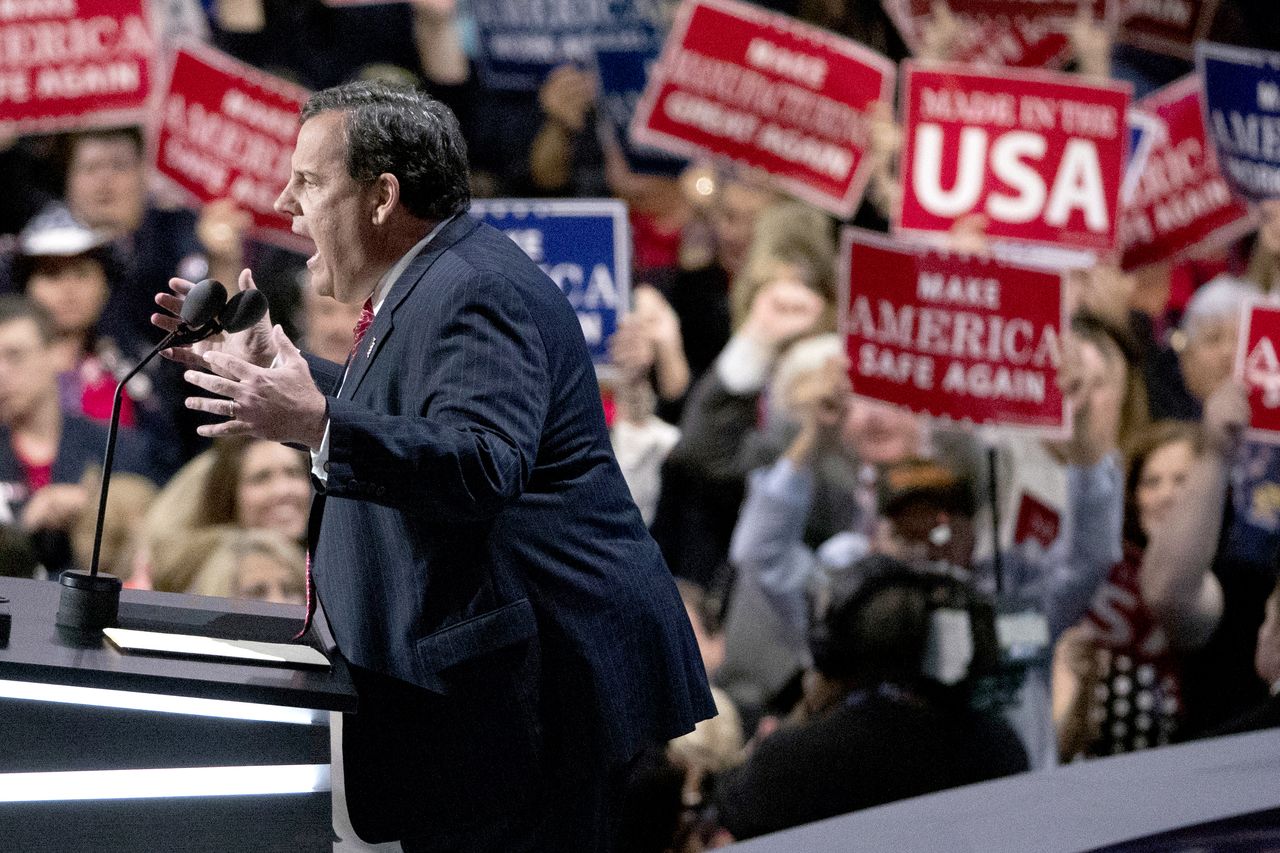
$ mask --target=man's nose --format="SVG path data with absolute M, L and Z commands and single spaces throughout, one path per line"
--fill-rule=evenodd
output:
M 288 185 L 287 184 L 273 203 L 273 207 L 275 211 L 281 214 L 288 215 L 292 213 L 291 205 L 292 201 Z

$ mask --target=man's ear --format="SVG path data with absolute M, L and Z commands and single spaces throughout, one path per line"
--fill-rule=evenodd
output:
M 400 202 L 400 190 L 398 178 L 390 173 L 382 173 L 374 181 L 375 195 L 374 193 L 375 206 L 372 213 L 372 220 L 375 225 L 384 225 Z

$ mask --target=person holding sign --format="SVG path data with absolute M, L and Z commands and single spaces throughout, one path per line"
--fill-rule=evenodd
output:
M 1226 546 L 1231 537 L 1222 535 L 1236 513 L 1228 494 L 1243 447 L 1241 439 L 1249 420 L 1249 403 L 1242 384 L 1230 380 L 1222 382 L 1205 403 L 1202 445 L 1191 464 L 1180 496 L 1168 513 L 1180 523 L 1163 525 L 1153 532 L 1143 557 L 1140 575 L 1142 596 L 1177 654 L 1182 676 L 1181 691 L 1185 711 L 1180 732 L 1184 739 L 1203 735 L 1265 698 L 1265 687 L 1252 670 L 1258 630 L 1264 620 L 1264 604 L 1274 585 L 1274 565 L 1232 553 Z
M 1124 372 L 1118 351 L 1113 357 L 1083 361 L 1063 374 L 1063 386 L 1074 399 L 1076 416 L 1071 439 L 1060 450 L 1068 467 L 1068 490 L 1072 503 L 1056 542 L 1034 562 L 1015 549 L 1002 555 L 1003 590 L 990 560 L 974 562 L 974 487 L 945 465 L 906 457 L 886 458 L 874 473 L 881 495 L 878 517 L 834 536 L 814 551 L 802 539 L 808 516 L 821 508 L 814 502 L 816 473 L 825 465 L 824 457 L 850 455 L 849 438 L 857 434 L 849 425 L 857 414 L 842 363 L 833 360 L 801 385 L 801 430 L 779 461 L 752 474 L 730 553 L 748 585 L 760 590 L 793 638 L 806 637 L 810 615 L 807 592 L 824 581 L 854 570 L 858 560 L 869 553 L 887 553 L 918 565 L 944 563 L 963 571 L 977 589 L 1020 607 L 1031 605 L 1043 616 L 1050 642 L 1081 617 L 1097 585 L 1120 556 L 1121 476 L 1114 452 L 1124 386 Z M 1007 712 L 1008 721 L 1021 737 L 1032 767 L 1053 766 L 1056 754 L 1050 710 L 1048 667 L 1034 664 Z M 895 480 L 920 483 L 919 488 L 893 487 Z
M 765 225 L 770 221 L 780 224 L 770 211 L 763 215 L 756 234 L 772 232 L 774 239 L 756 240 L 733 283 L 732 306 L 739 326 L 705 374 L 690 389 L 681 421 L 682 437 L 664 467 L 662 492 L 653 529 L 675 574 L 705 583 L 726 556 L 729 537 L 741 499 L 741 481 L 752 462 L 745 462 L 763 442 L 757 440 L 759 401 L 780 355 L 799 338 L 833 326 L 834 286 L 830 244 L 819 233 L 807 239 Z M 777 210 L 793 212 L 793 220 L 799 220 L 797 204 L 780 204 Z M 706 324 L 694 324 L 691 332 L 705 332 Z
M 715 714 L 695 640 L 677 590 L 630 497 L 609 446 L 595 375 L 576 316 L 559 290 L 511 240 L 470 217 L 466 150 L 452 112 L 424 94 L 375 83 L 355 83 L 316 93 L 304 107 L 289 181 L 275 204 L 318 249 L 307 263 L 317 292 L 366 306 L 347 367 L 303 356 L 269 318 L 216 344 L 174 351 L 190 382 L 210 395 L 188 398 L 188 406 L 226 419 L 199 430 L 208 435 L 246 434 L 310 447 L 317 490 L 310 525 L 311 580 L 360 694 L 360 712 L 341 721 L 344 793 L 353 828 L 365 842 L 400 841 L 405 850 L 608 850 L 611 825 L 631 762 L 643 749 L 693 729 L 694 722 Z M 157 304 L 176 314 L 193 284 L 176 278 Z M 156 314 L 156 325 L 173 329 L 176 319 Z M 253 275 L 245 270 L 239 287 L 253 288 Z
M 1080 755 L 1099 757 L 1167 744 L 1175 741 L 1181 713 L 1179 666 L 1164 632 L 1153 618 L 1141 595 L 1141 559 L 1148 540 L 1162 527 L 1179 522 L 1173 514 L 1202 441 L 1196 424 L 1166 420 L 1141 430 L 1129 445 L 1130 455 L 1125 484 L 1125 511 L 1123 559 L 1112 568 L 1105 582 L 1099 586 L 1085 618 L 1063 636 L 1056 655 L 1054 677 L 1055 715 L 1062 761 L 1070 761 Z

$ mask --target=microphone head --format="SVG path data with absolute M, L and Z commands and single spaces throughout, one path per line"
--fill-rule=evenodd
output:
M 220 324 L 226 332 L 233 333 L 245 330 L 260 320 L 268 311 L 268 300 L 257 288 L 236 293 L 227 303 L 220 316 Z
M 180 315 L 183 324 L 189 327 L 196 328 L 204 326 L 214 321 L 227 303 L 227 293 L 225 287 L 217 280 L 205 279 L 195 285 L 185 298 Z

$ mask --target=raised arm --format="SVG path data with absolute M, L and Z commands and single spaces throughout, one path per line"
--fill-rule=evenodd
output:
M 1050 568 L 1046 592 L 1046 610 L 1051 636 L 1055 639 L 1083 617 L 1096 590 L 1122 556 L 1123 478 L 1116 454 L 1109 454 L 1091 466 L 1070 465 L 1067 470 L 1070 503 L 1062 535 L 1049 553 Z
M 742 477 L 742 451 L 757 422 L 757 402 L 785 345 L 816 329 L 826 305 L 822 298 L 799 282 L 782 279 L 767 284 L 756 294 L 746 320 L 717 358 L 713 368 L 695 384 L 686 404 L 682 428 L 683 438 L 672 454 L 673 460 L 693 471 L 710 478 L 735 480 Z
M 772 466 L 754 471 L 749 479 L 747 494 L 731 541 L 730 556 L 744 578 L 757 585 L 797 639 L 803 639 L 808 626 L 808 592 L 816 567 L 815 556 L 802 540 L 814 495 L 814 464 L 819 455 L 834 450 L 848 407 L 850 388 L 843 361 L 833 358 L 827 365 L 797 377 L 783 392 L 788 396 L 790 408 L 799 414 L 801 429 L 781 459 Z
M 438 279 L 408 310 L 404 323 L 412 340 L 393 338 L 385 369 L 415 377 L 391 412 L 373 410 L 357 399 L 338 399 L 317 386 L 316 378 L 331 382 L 333 370 L 307 361 L 277 325 L 271 334 L 276 356 L 264 368 L 226 352 L 206 352 L 204 360 L 213 373 L 187 371 L 187 381 L 215 396 L 187 398 L 188 407 L 228 418 L 197 430 L 207 436 L 246 434 L 320 450 L 327 435 L 327 493 L 337 497 L 351 497 L 448 519 L 472 520 L 490 517 L 523 492 L 533 468 L 549 406 L 550 386 L 547 357 L 539 330 L 513 284 L 497 274 L 476 274 L 453 280 Z
M 414 38 L 423 71 L 429 81 L 441 85 L 459 85 L 466 82 L 470 74 L 469 61 L 462 47 L 457 28 L 457 0 L 413 0 L 414 18 Z
M 1061 533 L 1045 557 L 1044 593 L 1045 611 L 1053 639 L 1082 618 L 1097 587 L 1122 556 L 1123 486 L 1117 448 L 1130 368 L 1121 350 L 1107 337 L 1073 332 L 1062 372 L 1062 386 L 1072 405 L 1073 419 L 1070 439 L 1052 448 L 1067 465 L 1069 503 Z
M 1241 383 L 1226 382 L 1206 401 L 1204 413 L 1205 447 L 1193 464 L 1183 493 L 1171 515 L 1175 522 L 1163 525 L 1152 537 L 1143 558 L 1141 581 L 1143 598 L 1176 647 L 1195 649 L 1206 643 L 1217 626 L 1223 607 L 1222 588 L 1211 570 L 1221 534 L 1228 485 L 1230 464 L 1249 416 L 1247 396 Z
M 572 65 L 562 65 L 552 71 L 540 89 L 538 98 L 544 114 L 544 120 L 531 145 L 529 156 L 530 173 L 536 187 L 541 191 L 554 192 L 568 189 L 572 180 L 573 154 L 578 138 L 587 130 L 587 120 L 596 97 L 595 80 L 591 74 Z

